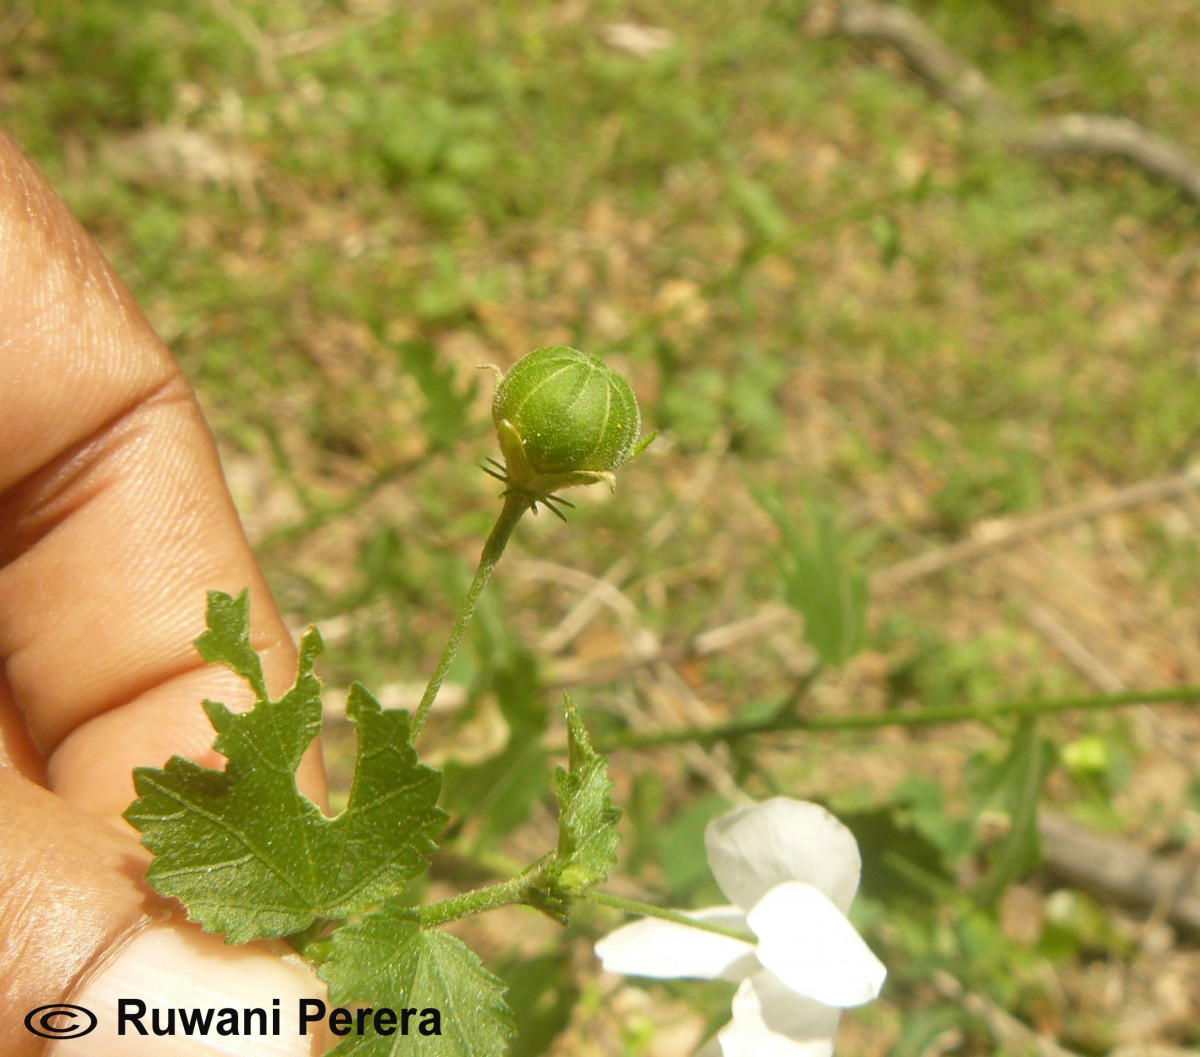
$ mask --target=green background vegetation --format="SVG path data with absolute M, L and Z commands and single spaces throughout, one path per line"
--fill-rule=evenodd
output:
M 17 0 L 0 8 L 0 98 L 5 129 L 32 155 L 101 244 L 193 381 L 222 447 L 235 495 L 279 601 L 297 628 L 316 620 L 330 642 L 323 675 L 334 688 L 358 677 L 394 704 L 416 702 L 496 510 L 496 483 L 473 467 L 493 451 L 486 363 L 505 367 L 534 346 L 567 343 L 601 355 L 630 379 L 659 440 L 621 474 L 617 494 L 579 489 L 571 524 L 525 519 L 451 679 L 460 692 L 431 730 L 465 858 L 438 863 L 448 892 L 553 843 L 547 770 L 562 739 L 556 698 L 566 684 L 599 735 L 763 716 L 804 682 L 816 643 L 849 660 L 802 688 L 802 714 L 830 716 L 1200 682 L 1200 504 L 1186 497 L 1107 515 L 887 590 L 893 564 L 1015 519 L 1184 469 L 1200 435 L 1200 208 L 1120 163 L 1047 164 L 1009 150 L 933 95 L 888 53 L 811 32 L 814 11 L 799 1 L 439 3 L 195 0 L 130 5 L 112 0 Z M 713 899 L 699 836 L 732 790 L 823 798 L 856 825 L 868 862 L 859 919 L 892 972 L 883 1000 L 845 1020 L 845 1053 L 1023 1053 L 986 1014 L 987 1003 L 1078 1054 L 1199 1042 L 1198 953 L 1158 922 L 1121 913 L 1036 871 L 1036 847 L 1005 838 L 1033 816 L 1022 790 L 1090 825 L 1167 852 L 1197 841 L 1197 719 L 1182 706 L 915 730 L 777 734 L 724 746 L 616 751 L 611 766 L 626 813 L 621 887 L 674 905 Z M 1080 111 L 1130 116 L 1200 153 L 1200 5 L 927 0 L 914 8 L 1024 113 Z M 680 1055 L 728 1010 L 724 988 L 624 985 L 598 975 L 588 944 L 614 917 L 590 907 L 563 934 L 514 911 L 480 921 L 473 942 L 512 985 L 524 1053 Z M 783 602 L 827 623 L 823 640 L 783 617 L 710 653 L 685 649 L 697 634 L 765 613 Z M 864 629 L 838 623 L 856 569 L 878 578 Z M 573 634 L 561 622 L 610 570 L 617 588 Z M 330 718 L 326 749 L 336 779 L 352 755 L 342 724 Z M 656 29 L 642 55 L 611 33 L 621 22 Z M 662 645 L 656 664 L 628 661 Z M 828 591 L 804 590 L 825 569 Z

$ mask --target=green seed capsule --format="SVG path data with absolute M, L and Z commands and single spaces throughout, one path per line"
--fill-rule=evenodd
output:
M 512 491 L 529 496 L 531 500 L 543 499 L 560 488 L 606 481 L 613 484 L 613 472 L 635 454 L 640 428 L 640 411 L 630 385 L 595 357 L 562 345 L 535 350 L 518 361 L 497 385 L 493 399 L 492 412 L 505 462 L 506 481 Z

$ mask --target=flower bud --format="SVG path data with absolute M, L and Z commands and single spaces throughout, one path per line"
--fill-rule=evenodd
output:
M 510 491 L 539 501 L 561 488 L 604 481 L 613 485 L 613 472 L 639 450 L 640 412 L 630 385 L 595 357 L 563 345 L 537 349 L 520 359 L 500 380 L 493 397 L 492 412 L 505 462 L 505 479 Z

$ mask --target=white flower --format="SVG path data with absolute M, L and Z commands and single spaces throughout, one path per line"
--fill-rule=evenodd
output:
M 723 893 L 735 904 L 686 912 L 689 917 L 753 933 L 757 944 L 650 917 L 619 928 L 596 943 L 596 952 L 606 971 L 660 978 L 687 977 L 741 982 L 732 1004 L 732 1021 L 703 1052 L 705 1057 L 830 1057 L 841 1008 L 865 1003 L 878 995 L 887 971 L 845 917 L 859 883 L 862 862 L 851 831 L 819 805 L 780 797 L 732 812 L 712 822 L 706 830 L 706 848 L 711 869 Z

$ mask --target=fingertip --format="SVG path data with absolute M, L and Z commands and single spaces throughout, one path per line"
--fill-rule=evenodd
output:
M 138 932 L 102 963 L 71 999 L 73 1004 L 89 1011 L 96 1019 L 96 1028 L 83 1037 L 55 1041 L 47 1057 L 313 1057 L 324 1052 L 328 1040 L 319 1021 L 302 1030 L 299 1015 L 302 999 L 325 1001 L 325 986 L 297 956 L 284 957 L 256 945 L 230 947 L 218 936 L 179 921 L 151 925 Z M 202 1018 L 211 1010 L 208 1031 L 184 1033 L 184 1016 Z

